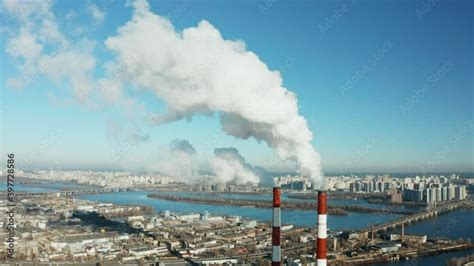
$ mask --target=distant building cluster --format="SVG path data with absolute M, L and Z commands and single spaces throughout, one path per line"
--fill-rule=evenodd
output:
M 459 175 L 454 175 L 446 176 L 416 177 L 412 179 L 405 180 L 403 188 L 403 197 L 404 201 L 419 202 L 430 204 L 437 202 L 441 202 L 453 200 L 462 200 L 467 197 L 466 186 L 458 184 L 454 184 L 451 182 L 459 180 Z
M 260 189 L 257 184 L 248 183 L 244 184 L 237 184 L 234 182 L 224 182 L 216 180 L 215 176 L 209 175 L 200 175 L 196 180 L 191 186 L 191 190 L 201 192 L 231 192 L 235 191 L 246 192 L 258 192 Z
M 158 174 L 140 174 L 123 171 L 77 171 L 55 170 L 45 170 L 29 171 L 17 170 L 17 176 L 43 180 L 50 182 L 57 182 L 72 183 L 90 186 L 98 186 L 107 189 L 142 188 L 147 188 L 160 187 L 174 185 L 178 183 L 185 184 L 175 177 Z M 204 174 L 197 177 L 192 184 L 192 190 L 204 192 L 223 192 L 242 191 L 255 192 L 260 190 L 257 184 L 245 183 L 247 184 L 237 184 L 234 182 L 224 182 L 217 180 L 214 175 L 208 175 Z M 0 175 L 4 172 L 1 170 Z
M 462 185 L 452 185 L 444 186 L 440 184 L 429 184 L 429 186 L 425 188 L 411 189 L 405 189 L 403 192 L 403 199 L 406 201 L 418 202 L 422 202 L 430 204 L 437 202 L 441 202 L 453 200 L 464 200 L 467 196 L 466 187 Z
M 295 190 L 302 191 L 311 190 L 313 187 L 313 185 L 308 178 L 306 178 L 299 176 L 294 176 L 286 175 L 288 176 L 283 176 L 278 178 L 282 189 Z
M 382 175 L 378 176 L 372 175 L 359 176 L 355 175 L 347 176 L 332 176 L 326 177 L 326 186 L 329 191 L 340 191 L 356 193 L 384 193 L 390 196 L 390 201 L 396 203 L 401 203 L 402 201 L 417 202 L 431 204 L 435 202 L 440 202 L 454 200 L 462 200 L 467 197 L 466 186 L 461 183 L 458 175 L 453 174 L 448 176 L 440 175 L 420 176 L 400 178 L 387 175 Z M 311 190 L 313 186 L 309 179 L 298 176 L 289 176 L 279 177 L 282 189 L 302 191 Z M 466 179 L 463 183 L 468 184 L 474 183 L 474 179 Z
M 172 177 L 156 174 L 135 174 L 128 172 L 97 171 L 75 171 L 53 170 L 25 171 L 17 170 L 17 176 L 33 178 L 57 182 L 72 182 L 80 184 L 98 186 L 109 188 L 117 188 L 132 187 L 154 185 L 165 185 L 174 181 Z
M 350 186 L 350 191 L 354 193 L 363 192 L 371 193 L 374 192 L 383 192 L 396 186 L 393 182 L 375 181 L 366 181 L 364 182 L 359 182 L 351 183 Z
M 474 185 L 474 178 L 468 178 L 470 179 L 465 179 L 465 184 L 468 185 Z

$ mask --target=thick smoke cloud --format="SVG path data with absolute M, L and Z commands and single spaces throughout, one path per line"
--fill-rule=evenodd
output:
M 216 176 L 217 179 L 222 182 L 234 182 L 238 184 L 250 183 L 259 184 L 257 183 L 266 184 L 271 183 L 272 177 L 262 168 L 253 166 L 247 163 L 236 148 L 218 148 L 214 150 L 215 156 L 211 163 L 211 167 Z
M 272 176 L 260 167 L 253 166 L 245 161 L 236 148 L 218 148 L 214 150 L 214 156 L 209 162 L 209 169 L 215 177 L 216 182 L 243 184 L 249 182 L 255 184 L 270 185 L 272 181 Z M 188 182 L 196 181 L 200 175 L 203 165 L 200 165 L 197 159 L 197 152 L 193 146 L 189 141 L 182 139 L 175 139 L 169 143 L 167 147 L 160 152 L 160 160 L 154 164 L 151 170 L 160 172 L 162 174 L 174 177 L 181 181 Z
M 167 148 L 162 151 L 161 156 L 161 160 L 153 166 L 153 170 L 160 172 L 162 174 L 174 177 L 183 181 L 189 181 L 195 179 L 198 175 L 198 166 L 194 158 L 196 151 L 192 145 L 187 140 L 181 139 L 176 139 L 171 142 Z
M 172 141 L 170 145 L 172 150 L 181 152 L 192 155 L 197 153 L 196 152 L 196 151 L 189 141 L 185 140 L 176 139 Z
M 70 86 L 77 102 L 93 107 L 97 98 L 102 98 L 107 102 L 112 102 L 133 110 L 136 106 L 134 99 L 128 97 L 124 90 L 130 83 L 136 87 L 150 90 L 166 103 L 167 111 L 156 116 L 155 123 L 161 124 L 189 118 L 197 114 L 218 114 L 224 132 L 240 139 L 254 138 L 268 144 L 280 158 L 296 161 L 302 175 L 309 176 L 320 182 L 321 175 L 320 158 L 311 143 L 313 136 L 304 118 L 299 115 L 296 95 L 285 88 L 280 73 L 269 69 L 253 52 L 247 50 L 244 42 L 224 39 L 218 30 L 207 21 L 202 21 L 196 26 L 177 31 L 169 20 L 153 13 L 145 0 L 132 1 L 133 14 L 131 20 L 119 28 L 116 35 L 105 40 L 105 47 L 115 54 L 116 58 L 103 63 L 105 76 L 95 78 L 97 60 L 93 53 L 96 43 L 85 38 L 79 40 L 63 31 L 52 10 L 53 1 L 28 1 L 2 0 L 2 10 L 17 22 L 19 27 L 6 31 L 5 45 L 6 53 L 14 58 L 22 76 L 6 80 L 8 85 L 16 88 L 27 87 L 34 79 L 45 76 L 60 86 Z M 100 21 L 105 18 L 106 13 L 91 8 L 91 15 Z M 134 139 L 147 140 L 147 136 L 141 135 Z
M 197 27 L 187 28 L 180 32 L 176 31 L 170 21 L 151 12 L 148 3 L 143 0 L 138 0 L 133 3 L 133 18 L 119 29 L 117 35 L 106 40 L 105 45 L 118 56 L 116 64 L 125 70 L 128 80 L 139 87 L 152 90 L 157 96 L 165 101 L 168 109 L 160 122 L 168 122 L 202 113 L 206 114 L 219 113 L 223 131 L 237 138 L 246 139 L 252 137 L 265 142 L 283 159 L 295 160 L 302 175 L 309 176 L 320 182 L 321 175 L 320 158 L 311 143 L 313 136 L 304 118 L 299 115 L 296 95 L 284 87 L 280 73 L 269 69 L 258 57 L 255 53 L 248 51 L 242 41 L 225 40 L 217 29 L 206 21 L 201 21 Z

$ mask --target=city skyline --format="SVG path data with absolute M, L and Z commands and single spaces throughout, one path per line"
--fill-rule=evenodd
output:
M 225 40 L 244 42 L 247 50 L 253 52 L 272 70 L 279 70 L 285 87 L 296 94 L 300 114 L 305 118 L 314 137 L 311 143 L 321 154 L 323 173 L 363 172 L 474 173 L 473 156 L 473 91 L 472 22 L 470 18 L 473 3 L 468 1 L 440 1 L 426 8 L 423 1 L 393 5 L 376 4 L 370 1 L 324 2 L 319 3 L 305 2 L 295 6 L 288 3 L 233 3 L 229 5 L 204 3 L 196 4 L 185 1 L 177 3 L 150 1 L 150 12 L 169 19 L 179 34 L 205 20 L 216 28 Z M 132 6 L 118 1 L 105 1 L 94 3 L 68 2 L 46 3 L 40 6 L 9 6 L 10 2 L 4 1 L 1 15 L 5 22 L 2 28 L 2 153 L 16 153 L 19 160 L 28 160 L 25 168 L 53 168 L 157 170 L 155 166 L 166 160 L 169 143 L 176 139 L 186 140 L 194 147 L 199 165 L 206 164 L 218 148 L 236 147 L 247 163 L 275 172 L 295 172 L 294 162 L 280 162 L 273 159 L 273 152 L 265 143 L 250 139 L 238 139 L 221 131 L 218 111 L 211 116 L 194 115 L 191 121 L 181 120 L 147 129 L 135 138 L 139 144 L 124 148 L 136 124 L 140 124 L 148 112 L 163 112 L 167 105 L 149 91 L 139 89 L 137 84 L 127 84 L 120 92 L 112 91 L 103 99 L 94 99 L 95 106 L 89 106 L 80 100 L 79 88 L 93 92 L 99 82 L 113 66 L 115 55 L 107 45 L 107 40 L 118 36 L 117 30 L 132 20 Z M 38 69 L 34 61 L 41 56 L 54 57 L 58 53 L 65 53 L 52 73 Z M 48 19 L 50 28 L 39 29 L 25 22 L 28 15 Z M 125 150 L 123 158 L 110 164 L 114 151 Z M 66 41 L 74 45 L 57 50 Z M 76 79 L 72 79 L 60 69 L 75 75 Z M 28 67 L 34 67 L 33 74 L 27 74 Z M 18 10 L 24 11 L 20 17 Z

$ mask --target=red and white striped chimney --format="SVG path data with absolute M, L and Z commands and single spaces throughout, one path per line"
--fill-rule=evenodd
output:
M 327 246 L 326 242 L 327 236 L 327 195 L 325 190 L 318 190 L 318 207 L 317 230 L 317 266 L 327 266 L 326 252 Z
M 281 265 L 281 257 L 280 236 L 281 218 L 280 205 L 281 203 L 280 198 L 281 194 L 280 185 L 276 182 L 273 188 L 273 208 L 272 231 L 272 266 Z

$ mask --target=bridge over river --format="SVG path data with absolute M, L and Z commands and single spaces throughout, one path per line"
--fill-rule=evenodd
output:
M 456 210 L 460 208 L 470 208 L 474 207 L 473 201 L 463 200 L 460 201 L 456 201 L 445 203 L 434 208 L 429 208 L 423 211 L 419 212 L 380 224 L 374 225 L 364 228 L 360 229 L 356 231 L 361 239 L 366 239 L 369 237 L 369 233 L 373 230 L 375 232 L 380 231 L 384 231 L 390 228 L 400 227 L 404 224 L 408 224 L 418 222 L 422 220 L 432 218 L 440 214 Z

